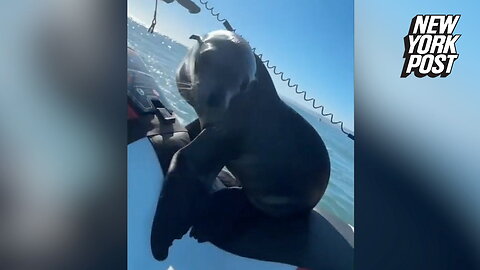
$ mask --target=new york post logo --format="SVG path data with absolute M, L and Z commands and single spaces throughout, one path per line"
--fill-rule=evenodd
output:
M 423 77 L 427 75 L 432 78 L 437 76 L 446 77 L 452 72 L 454 62 L 458 59 L 459 55 L 456 49 L 456 41 L 460 38 L 460 34 L 453 35 L 453 32 L 459 20 L 461 15 L 417 15 L 412 19 L 408 35 L 404 37 L 405 51 L 403 57 L 405 60 L 401 76 L 402 79 L 408 76 L 413 72 L 416 77 Z

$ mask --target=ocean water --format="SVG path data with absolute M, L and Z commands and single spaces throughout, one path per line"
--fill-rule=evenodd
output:
M 315 206 L 332 213 L 348 224 L 354 225 L 354 142 L 340 131 L 338 127 L 332 125 L 308 104 L 299 102 L 293 97 L 294 91 L 285 87 L 281 81 L 275 79 L 276 75 L 271 74 L 278 91 L 283 100 L 305 118 L 318 132 L 326 144 L 331 159 L 331 174 L 330 181 L 325 194 L 317 206 Z M 151 74 L 155 79 L 165 99 L 164 104 L 174 111 L 182 124 L 187 124 L 196 118 L 195 110 L 180 96 L 175 84 L 175 74 L 178 67 L 187 52 L 188 48 L 166 36 L 157 33 L 149 34 L 146 27 L 130 19 L 127 24 L 128 32 L 127 45 L 135 50 L 145 62 Z

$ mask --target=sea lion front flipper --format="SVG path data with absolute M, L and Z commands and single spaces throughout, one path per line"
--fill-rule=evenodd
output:
M 216 176 L 226 163 L 228 158 L 227 152 L 229 143 L 224 134 L 220 129 L 213 127 L 209 127 L 204 129 L 192 142 L 175 153 L 164 181 L 160 196 L 157 205 L 152 227 L 151 240 L 151 246 L 154 257 L 159 260 L 164 260 L 168 255 L 168 249 L 174 239 L 180 239 L 188 230 L 192 226 L 195 219 L 204 209 L 209 187 L 214 181 Z
M 196 179 L 207 185 L 212 181 L 213 181 L 223 167 L 232 157 L 234 150 L 232 146 L 232 142 L 225 130 L 214 126 L 205 128 L 186 146 L 178 151 L 173 158 L 168 172 L 167 179 L 170 174 L 183 177 L 185 178 Z

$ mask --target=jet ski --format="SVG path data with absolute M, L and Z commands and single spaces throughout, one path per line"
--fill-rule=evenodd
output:
M 307 224 L 300 225 L 297 221 L 281 224 L 272 219 L 264 219 L 256 221 L 235 238 L 225 243 L 199 242 L 187 234 L 182 239 L 174 241 L 166 261 L 156 261 L 152 254 L 150 243 L 150 234 L 156 206 L 164 178 L 173 154 L 191 141 L 187 129 L 178 123 L 174 112 L 163 105 L 167 103 L 142 59 L 133 49 L 128 48 L 128 85 L 127 89 L 128 103 L 128 208 L 128 232 L 127 239 L 128 265 L 129 269 L 163 269 L 168 270 L 197 269 L 224 270 L 248 269 L 252 270 L 261 269 L 289 270 L 298 269 L 353 269 L 353 260 L 354 238 L 353 228 L 333 215 L 323 211 L 312 211 Z

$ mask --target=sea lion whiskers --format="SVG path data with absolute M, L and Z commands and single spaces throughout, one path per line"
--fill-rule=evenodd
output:
M 178 81 L 175 83 L 187 86 L 193 86 L 193 84 L 189 82 L 184 82 Z
M 176 87 L 180 90 L 189 90 L 189 91 L 194 89 L 191 87 Z
M 189 82 L 176 81 L 178 90 L 193 90 L 194 86 L 195 85 Z
M 193 89 L 189 88 L 179 88 L 179 90 L 184 91 L 190 91 Z M 186 100 L 187 100 L 187 99 L 186 98 Z

